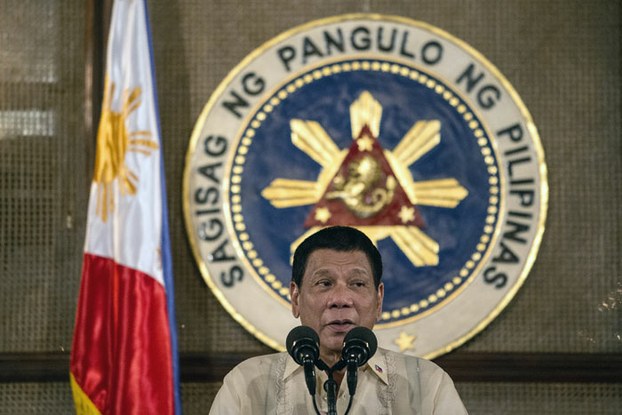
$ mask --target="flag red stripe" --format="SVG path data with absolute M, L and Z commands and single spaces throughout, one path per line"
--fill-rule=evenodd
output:
M 118 264 L 110 259 L 85 253 L 82 274 L 82 278 L 72 350 L 71 371 L 80 387 L 103 414 L 173 414 L 173 391 L 170 335 L 167 312 L 165 288 L 153 278 L 141 272 Z

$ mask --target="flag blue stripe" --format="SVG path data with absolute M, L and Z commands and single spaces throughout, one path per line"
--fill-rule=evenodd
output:
M 182 415 L 180 387 L 179 365 L 178 342 L 176 323 L 174 287 L 173 280 L 171 247 L 170 240 L 168 219 L 167 196 L 163 152 L 163 147 L 159 111 L 159 107 L 155 69 L 153 54 L 153 45 L 147 1 L 143 0 L 145 15 L 145 22 L 149 47 L 149 55 L 152 77 L 152 85 L 154 110 L 156 117 L 158 136 L 160 139 L 160 177 L 161 189 L 162 233 L 161 250 L 163 277 L 166 290 L 170 332 L 173 369 L 175 415 Z

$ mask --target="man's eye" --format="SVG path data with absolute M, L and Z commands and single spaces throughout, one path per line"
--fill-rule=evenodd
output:
M 367 284 L 363 281 L 355 281 L 353 284 L 354 286 L 359 287 L 365 287 L 366 285 Z
M 328 280 L 321 280 L 317 282 L 317 285 L 324 287 L 327 287 L 331 285 L 331 282 Z

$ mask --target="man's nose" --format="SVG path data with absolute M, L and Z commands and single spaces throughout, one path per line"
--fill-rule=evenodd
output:
M 333 288 L 330 293 L 329 300 L 329 307 L 335 308 L 352 307 L 353 303 L 351 292 L 345 284 L 336 284 Z

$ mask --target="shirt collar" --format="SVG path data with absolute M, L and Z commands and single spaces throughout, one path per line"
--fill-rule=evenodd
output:
M 301 369 L 302 371 L 302 366 L 298 365 L 288 354 L 286 358 L 286 363 L 285 370 L 283 376 L 284 381 L 286 379 L 294 373 L 297 369 Z
M 388 373 L 386 359 L 386 355 L 383 350 L 379 348 L 375 354 L 369 359 L 366 365 L 366 370 L 369 370 L 377 376 L 380 380 L 386 384 L 388 384 Z

